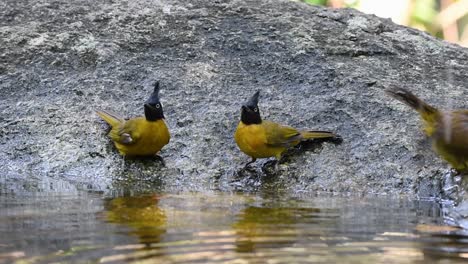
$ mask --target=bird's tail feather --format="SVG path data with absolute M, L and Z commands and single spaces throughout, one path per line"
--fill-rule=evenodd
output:
M 326 131 L 301 131 L 302 138 L 306 140 L 308 139 L 321 138 L 333 138 L 337 136 L 334 133 Z
M 122 123 L 125 121 L 124 119 L 116 114 L 103 110 L 95 112 L 105 121 L 111 126 L 113 127 Z
M 409 106 L 419 112 L 423 119 L 427 121 L 432 121 L 434 116 L 439 112 L 438 109 L 435 108 L 426 103 L 422 100 L 409 91 L 401 88 L 396 88 L 394 89 L 390 89 L 385 91 L 387 94 Z

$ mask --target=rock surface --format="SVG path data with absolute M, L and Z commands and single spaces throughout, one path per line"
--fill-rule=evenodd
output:
M 386 95 L 383 90 L 390 87 L 406 87 L 435 106 L 443 108 L 468 108 L 467 92 L 468 50 L 434 38 L 423 32 L 396 25 L 390 21 L 350 9 L 336 10 L 282 0 L 178 1 L 174 0 L 98 1 L 87 0 L 73 1 L 58 0 L 32 1 L 3 0 L 0 7 L 0 169 L 3 173 L 0 179 L 1 192 L 42 191 L 74 191 L 78 189 L 108 192 L 131 190 L 200 191 L 207 190 L 285 192 L 323 191 L 365 194 L 390 193 L 424 197 L 443 197 L 444 177 L 450 168 L 434 154 L 420 129 L 420 121 L 417 113 Z M 276 169 L 268 160 L 258 160 L 252 170 L 240 170 L 249 158 L 238 150 L 232 138 L 240 116 L 240 104 L 257 90 L 261 89 L 260 110 L 264 118 L 298 127 L 334 131 L 343 137 L 343 144 L 324 142 L 308 144 L 292 151 Z M 122 160 L 106 135 L 108 128 L 94 112 L 98 109 L 106 109 L 130 117 L 143 114 L 143 102 L 150 94 L 153 80 L 161 80 L 161 99 L 172 138 L 161 154 L 167 164 L 165 168 L 156 160 Z

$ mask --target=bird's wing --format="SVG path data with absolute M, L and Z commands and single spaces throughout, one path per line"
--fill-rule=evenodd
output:
M 292 145 L 294 145 L 293 142 L 300 141 L 301 135 L 299 131 L 289 126 L 281 125 L 273 122 L 267 121 L 263 121 L 262 124 L 265 128 L 266 140 L 267 140 L 266 144 L 275 147 L 289 147 Z
M 129 120 L 124 123 L 114 131 L 111 131 L 111 138 L 115 141 L 126 145 L 135 144 L 138 140 L 140 138 L 140 134 L 138 128 L 138 120 L 136 119 L 132 119 L 130 120 Z
M 453 117 L 451 127 L 452 125 L 452 130 L 454 142 L 457 145 L 461 148 L 465 149 L 465 151 L 468 151 L 468 110 L 457 110 L 459 111 L 454 111 L 452 115 Z M 468 155 L 468 153 L 465 154 Z

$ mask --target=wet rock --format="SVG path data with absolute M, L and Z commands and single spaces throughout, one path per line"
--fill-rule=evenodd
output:
M 416 30 L 396 25 L 390 21 L 349 9 L 335 10 L 289 1 L 272 0 L 256 1 L 171 1 L 27 1 L 5 0 L 0 11 L 0 147 L 1 188 L 4 193 L 31 190 L 49 191 L 79 189 L 112 192 L 123 188 L 141 191 L 162 190 L 188 190 L 201 191 L 210 189 L 291 192 L 323 191 L 365 194 L 392 193 L 423 197 L 443 197 L 443 180 L 449 166 L 430 150 L 430 143 L 421 132 L 418 114 L 384 94 L 383 90 L 390 87 L 406 87 L 432 104 L 444 108 L 468 108 L 466 97 L 466 73 L 468 69 L 468 51 Z M 261 90 L 260 108 L 264 118 L 298 127 L 334 131 L 342 136 L 343 143 L 322 142 L 294 150 L 281 164 L 272 166 L 270 160 L 258 160 L 249 171 L 241 169 L 250 159 L 236 148 L 233 136 L 239 118 L 240 104 L 257 89 Z M 122 160 L 106 135 L 108 128 L 94 112 L 98 109 L 106 109 L 130 117 L 144 114 L 142 104 L 151 91 L 151 82 L 161 80 L 161 98 L 172 137 L 170 144 L 160 153 L 166 166 L 157 161 Z

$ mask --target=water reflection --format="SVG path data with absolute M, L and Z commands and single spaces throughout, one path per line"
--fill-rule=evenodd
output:
M 260 248 L 283 247 L 291 246 L 297 241 L 301 228 L 298 224 L 319 224 L 313 219 L 320 215 L 320 209 L 316 208 L 305 208 L 283 207 L 276 208 L 269 206 L 265 207 L 253 206 L 249 206 L 240 213 L 236 222 L 232 225 L 237 234 L 236 247 L 236 251 L 241 253 L 250 252 L 254 252 Z
M 130 196 L 107 198 L 97 194 L 80 193 L 72 196 L 50 196 L 30 197 L 0 196 L 0 263 L 98 262 L 107 263 L 137 262 L 142 263 L 264 263 L 268 261 L 275 263 L 462 263 L 468 258 L 468 236 L 466 231 L 443 225 L 443 217 L 439 204 L 432 202 L 412 201 L 403 199 L 377 198 L 306 196 L 294 197 L 282 196 L 265 196 L 225 193 L 194 193 Z
M 105 201 L 106 220 L 111 223 L 122 224 L 130 227 L 132 230 L 129 234 L 136 235 L 139 239 L 140 243 L 149 246 L 153 243 L 161 242 L 163 236 L 166 232 L 166 228 L 167 218 L 165 212 L 158 205 L 160 198 L 158 195 L 147 195 L 139 197 L 122 197 L 111 199 Z

